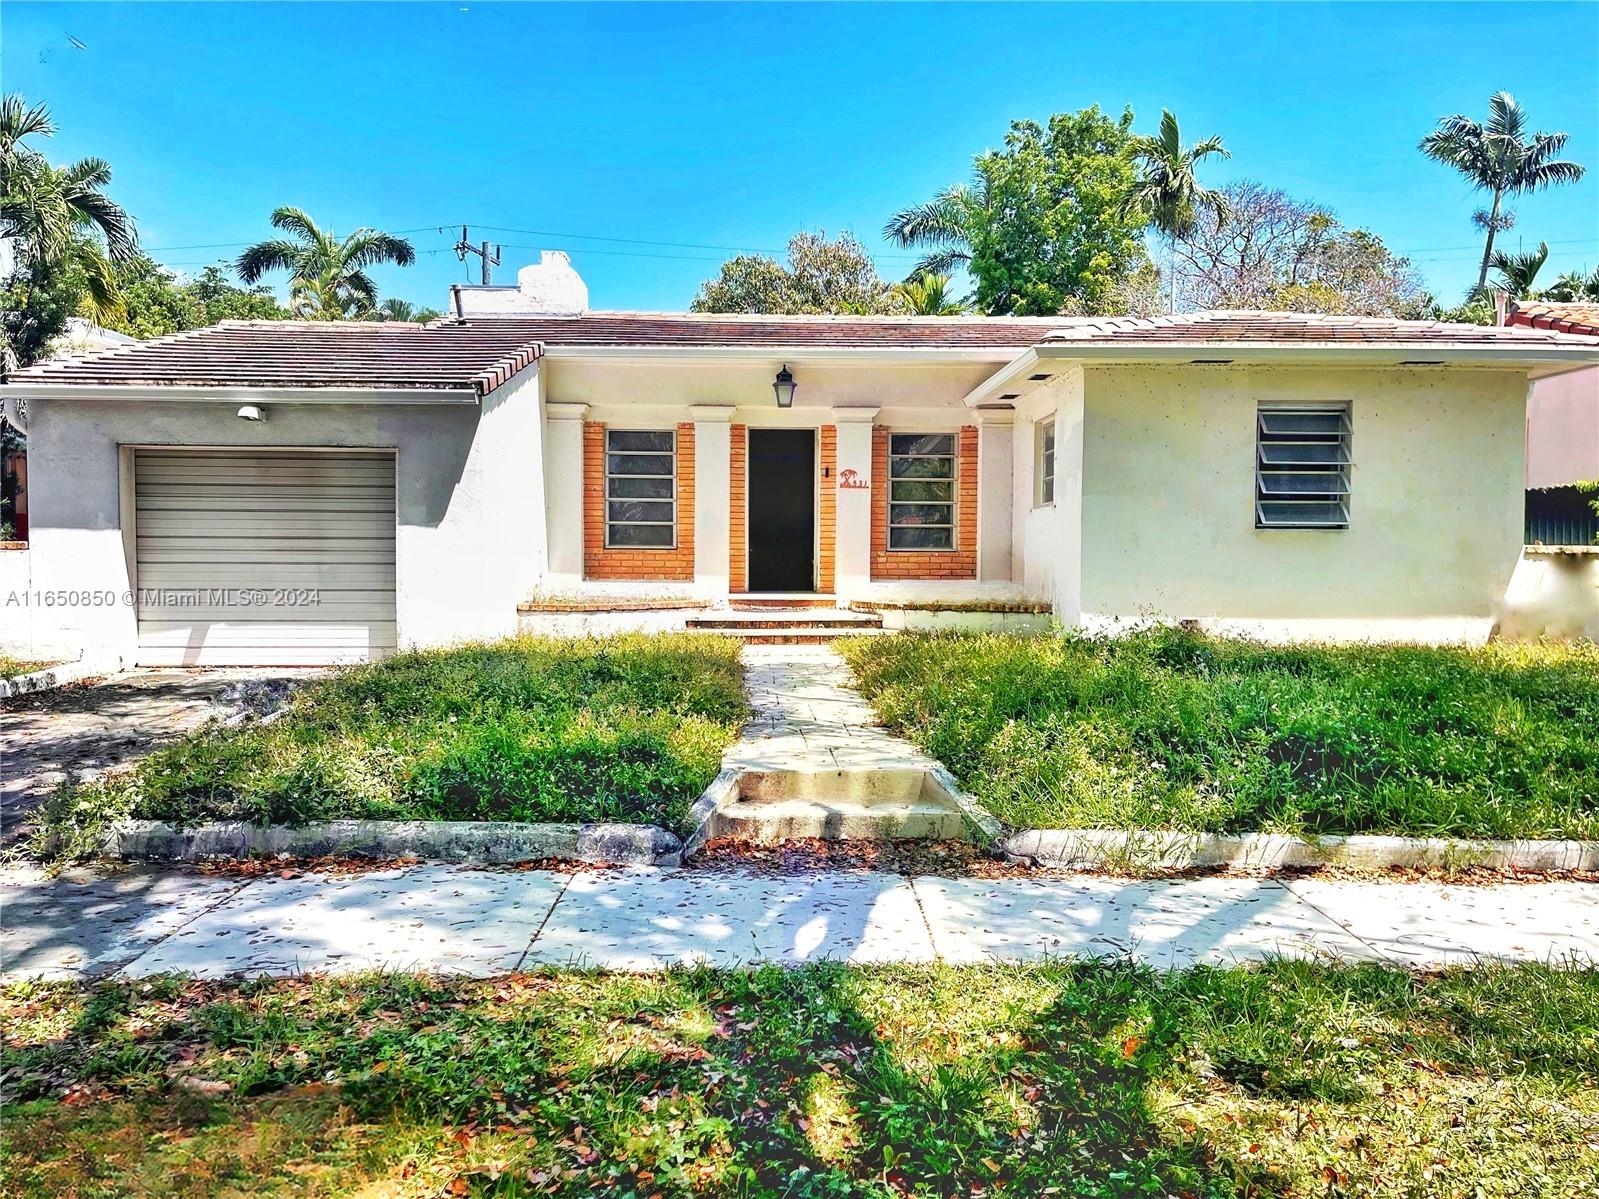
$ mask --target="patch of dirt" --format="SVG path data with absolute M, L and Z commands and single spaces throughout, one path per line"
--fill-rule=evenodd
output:
M 1029 866 L 995 857 L 986 848 L 964 841 L 893 840 L 889 841 L 828 840 L 813 838 L 786 840 L 772 845 L 727 838 L 711 838 L 690 865 L 703 873 L 732 872 L 787 875 L 832 871 L 887 872 L 913 876 L 933 875 L 993 878 L 1037 876 L 1043 872 Z

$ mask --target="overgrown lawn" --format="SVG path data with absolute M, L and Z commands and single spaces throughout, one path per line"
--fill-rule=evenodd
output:
M 1387 1196 L 1564 1199 L 1593 1194 L 1599 1174 L 1599 974 L 1534 966 L 1485 968 L 1421 977 L 1385 967 L 1279 962 L 1252 969 L 1197 969 L 1170 975 L 1122 964 L 674 972 L 646 977 L 564 972 L 453 982 L 403 975 L 218 984 L 159 978 L 135 983 L 14 985 L 0 993 L 5 1040 L 0 1141 L 0 1192 L 13 1196 L 848 1196 Z
M 298 690 L 281 718 L 229 728 L 207 727 L 152 755 L 130 772 L 62 791 L 46 809 L 43 832 L 58 837 L 65 852 L 91 852 L 106 821 L 124 816 L 188 823 L 222 819 L 291 823 L 344 818 L 458 820 L 645 822 L 681 829 L 689 807 L 717 771 L 723 748 L 736 737 L 745 712 L 737 645 L 724 638 L 681 634 L 580 640 L 521 638 L 453 649 L 410 653 L 333 673 Z
M 866 694 L 886 721 L 938 758 L 1000 819 L 1019 827 L 1169 827 L 1205 831 L 1283 831 L 1300 834 L 1382 833 L 1474 837 L 1599 837 L 1599 647 L 1493 646 L 1482 649 L 1387 646 L 1271 646 L 1160 628 L 1122 638 L 906 635 L 841 642 Z

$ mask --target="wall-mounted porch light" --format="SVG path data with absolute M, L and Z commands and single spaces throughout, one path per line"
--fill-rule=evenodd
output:
M 266 419 L 265 408 L 252 404 L 245 404 L 239 408 L 237 414 L 239 418 L 255 422 L 260 422 Z
M 791 407 L 796 389 L 794 377 L 785 363 L 775 377 L 773 387 L 778 406 L 785 409 Z

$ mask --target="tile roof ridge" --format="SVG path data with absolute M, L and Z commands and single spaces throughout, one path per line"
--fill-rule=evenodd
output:
M 542 356 L 544 349 L 543 343 L 537 340 L 524 343 L 471 376 L 471 384 L 481 397 L 487 395 L 502 385 Z

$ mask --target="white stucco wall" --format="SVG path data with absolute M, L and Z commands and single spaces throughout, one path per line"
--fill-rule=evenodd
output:
M 1583 638 L 1599 641 L 1599 546 L 1592 552 L 1556 551 L 1525 549 L 1508 587 L 1498 615 L 1495 635 L 1506 640 L 1537 640 L 1543 638 Z
M 481 412 L 475 404 L 269 404 L 266 422 L 240 421 L 237 402 L 35 400 L 30 411 L 31 559 L 35 590 L 128 592 L 133 586 L 130 545 L 124 545 L 124 512 L 131 535 L 131 448 L 148 445 L 260 448 L 314 446 L 397 450 L 397 624 L 401 645 L 427 645 L 509 634 L 516 627 L 516 603 L 530 592 L 546 563 L 537 371 L 532 367 L 489 396 Z M 35 637 L 54 639 L 111 662 L 131 662 L 136 646 L 135 613 L 129 604 L 59 606 L 36 616 Z
M 1517 373 L 1457 369 L 1322 370 L 1184 366 L 1169 368 L 1090 368 L 1084 371 L 1082 608 L 1085 624 L 1153 617 L 1196 620 L 1219 628 L 1268 636 L 1469 640 L 1486 638 L 1520 553 L 1525 379 Z M 1353 467 L 1350 528 L 1340 531 L 1256 530 L 1253 520 L 1255 414 L 1263 401 L 1351 402 Z
M 1013 445 L 1013 507 L 1014 513 L 1013 574 L 1028 597 L 1051 601 L 1060 620 L 1074 624 L 1080 612 L 1082 473 L 1083 377 L 1081 368 L 1071 367 L 1058 373 L 1046 386 L 1025 397 L 1017 407 Z M 1054 503 L 1045 505 L 1037 504 L 1037 442 L 1039 425 L 1048 420 L 1055 421 L 1055 474 Z

